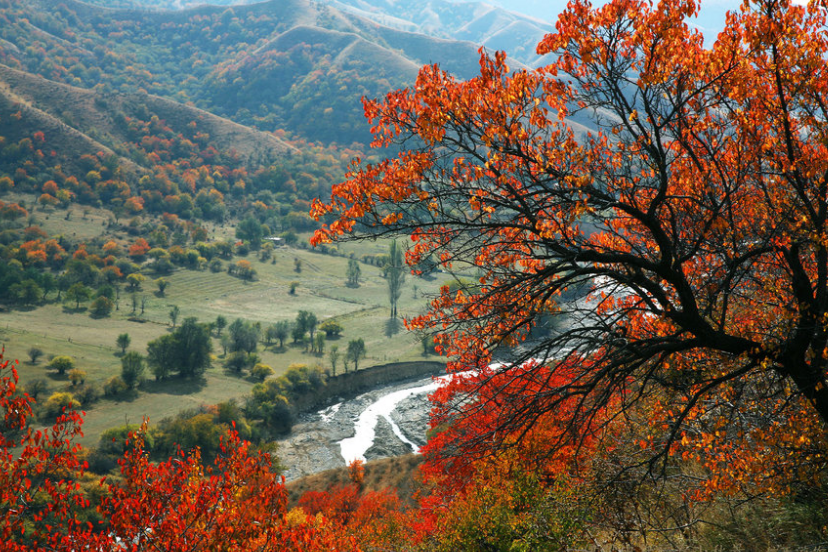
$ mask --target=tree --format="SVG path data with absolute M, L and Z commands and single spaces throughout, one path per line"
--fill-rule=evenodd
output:
M 259 363 L 252 367 L 250 372 L 251 376 L 255 378 L 260 381 L 264 381 L 270 375 L 274 374 L 273 368 L 265 364 Z
M 82 303 L 90 299 L 92 295 L 92 290 L 80 282 L 76 282 L 69 287 L 66 291 L 65 297 L 67 301 L 76 301 L 76 309 L 79 309 L 81 301 Z
M 228 332 L 230 336 L 230 350 L 234 352 L 239 351 L 243 351 L 249 354 L 257 349 L 260 333 L 260 326 L 238 318 L 228 327 Z
M 336 377 L 336 370 L 338 362 L 341 356 L 338 346 L 332 345 L 328 352 L 328 356 L 331 366 L 331 374 Z
M 218 315 L 215 322 L 215 326 L 218 337 L 221 337 L 222 330 L 227 326 L 227 318 L 222 315 Z
M 353 258 L 349 258 L 346 274 L 346 285 L 349 287 L 359 287 L 360 280 L 361 274 L 361 269 L 358 261 Z
M 69 356 L 63 355 L 59 355 L 52 358 L 49 363 L 48 368 L 50 369 L 57 370 L 59 375 L 64 375 L 67 371 L 71 371 L 75 366 L 73 358 Z
M 389 256 L 388 261 L 384 269 L 388 285 L 391 310 L 390 315 L 392 319 L 397 317 L 397 303 L 401 293 L 405 277 L 406 267 L 402 248 L 398 244 L 396 239 L 391 242 L 389 249 Z
M 172 323 L 173 327 L 175 327 L 177 323 L 178 318 L 180 314 L 180 308 L 176 305 L 174 305 L 169 312 L 169 317 Z
M 156 381 L 163 380 L 176 371 L 178 367 L 175 359 L 178 352 L 177 343 L 173 335 L 164 335 L 148 343 L 146 360 L 148 365 L 154 376 Z
M 134 389 L 142 379 L 144 371 L 144 360 L 141 354 L 134 351 L 130 351 L 121 358 L 121 378 L 130 389 Z
M 129 346 L 131 342 L 131 339 L 128 333 L 122 333 L 117 336 L 116 340 L 116 344 L 121 350 L 121 355 L 125 354 L 126 350 Z
M 26 306 L 37 303 L 44 295 L 43 289 L 33 279 L 26 279 L 21 282 L 11 285 L 9 289 L 10 295 L 19 303 L 24 306 Z
M 258 250 L 260 248 L 262 239 L 264 235 L 262 224 L 251 215 L 249 215 L 239 223 L 236 229 L 236 237 L 241 240 L 247 241 L 254 250 Z
M 344 328 L 340 323 L 333 319 L 327 319 L 319 325 L 319 330 L 325 333 L 328 338 L 338 337 Z
M 27 353 L 30 359 L 30 364 L 37 364 L 39 358 L 43 355 L 43 351 L 37 347 L 30 347 Z
M 182 324 L 174 334 L 179 346 L 180 357 L 179 362 L 179 370 L 182 376 L 190 378 L 200 376 L 210 365 L 210 355 L 212 348 L 209 332 L 205 325 L 198 323 L 195 317 L 184 318 Z
M 170 334 L 164 335 L 148 343 L 146 360 L 157 381 L 177 372 L 183 377 L 191 378 L 198 377 L 209 367 L 211 362 L 210 355 L 212 348 L 209 332 L 205 325 L 199 324 L 195 317 L 187 317 L 175 331 Z
M 746 483 L 786 489 L 815 467 L 810 444 L 823 441 L 828 421 L 828 332 L 828 246 L 822 237 L 828 230 L 828 106 L 825 11 L 814 4 L 807 8 L 782 1 L 758 0 L 732 15 L 712 48 L 684 21 L 699 5 L 677 0 L 652 5 L 618 0 L 597 9 L 576 0 L 561 14 L 556 31 L 542 40 L 538 52 L 555 54 L 555 62 L 541 70 L 509 72 L 503 53 L 481 57 L 481 75 L 463 83 L 436 67 L 421 69 L 417 89 L 393 92 L 383 101 L 366 101 L 365 112 L 374 122 L 375 145 L 400 147 L 399 156 L 355 169 L 327 203 L 314 202 L 313 215 L 335 217 L 312 238 L 315 245 L 361 226 L 373 237 L 404 234 L 413 240 L 407 261 L 413 266 L 431 256 L 448 269 L 461 262 L 477 269 L 480 281 L 450 293 L 446 287 L 429 312 L 410 321 L 411 327 L 435 330 L 440 351 L 456 357 L 452 370 L 480 369 L 473 388 L 458 382 L 456 395 L 446 393 L 435 423 L 457 420 L 451 406 L 464 393 L 510 405 L 484 433 L 467 442 L 459 433 L 450 454 L 472 461 L 523 436 L 543 414 L 577 397 L 579 407 L 561 412 L 571 431 L 562 435 L 555 449 L 582 440 L 597 419 L 636 421 L 642 448 L 637 459 L 654 468 L 687 454 L 709 468 L 704 488 L 723 491 Z M 480 394 L 506 373 L 536 392 L 525 396 L 509 385 L 502 393 Z M 541 323 L 554 315 L 567 324 L 553 332 Z M 573 117 L 592 126 L 589 133 L 578 131 Z M 774 481 L 761 477 L 771 464 Z M 490 368 L 495 353 L 502 364 Z
M 136 291 L 141 288 L 142 283 L 148 278 L 144 275 L 139 273 L 133 273 L 128 275 L 127 275 L 126 279 L 128 287 L 131 291 Z
M 276 323 L 268 329 L 269 332 L 272 327 L 273 331 L 273 338 L 279 340 L 279 347 L 282 348 L 284 347 L 284 341 L 288 336 L 290 332 L 290 322 L 285 320 Z
M 68 375 L 73 387 L 79 384 L 83 384 L 88 374 L 83 370 L 76 368 L 71 369 Z
M 326 336 L 322 333 L 317 333 L 313 341 L 313 350 L 316 354 L 321 356 L 324 352 Z
M 169 281 L 165 278 L 162 277 L 155 280 L 155 283 L 158 289 L 159 294 L 161 297 L 165 296 L 165 291 L 169 285 Z
M 359 360 L 365 356 L 365 345 L 363 339 L 359 337 L 359 339 L 349 341 L 346 353 L 346 358 L 353 363 L 354 371 L 358 371 Z
M 90 312 L 93 317 L 105 317 L 109 316 L 114 308 L 115 304 L 112 300 L 104 296 L 98 296 L 92 303 L 90 307 Z
M 171 459 L 157 463 L 150 460 L 145 444 L 149 439 L 146 422 L 139 429 L 126 428 L 126 439 L 116 432 L 111 435 L 123 443 L 114 450 L 122 454 L 120 476 L 106 481 L 98 509 L 105 523 L 89 521 L 90 503 L 84 488 L 86 460 L 76 440 L 81 436 L 82 418 L 76 407 L 80 405 L 66 392 L 49 398 L 58 418 L 50 428 L 31 429 L 33 399 L 17 391 L 17 373 L 0 357 L 0 414 L 5 424 L 0 436 L 0 537 L 8 552 L 71 550 L 119 550 L 128 542 L 130 548 L 167 550 L 206 549 L 260 550 L 264 552 L 291 549 L 319 552 L 327 550 L 355 550 L 352 537 L 332 531 L 321 517 L 308 518 L 299 512 L 289 518 L 287 490 L 268 453 L 254 452 L 233 430 L 222 439 L 213 465 L 202 464 L 199 450 L 181 450 Z
M 296 323 L 296 327 L 302 330 L 302 336 L 305 332 L 309 332 L 311 340 L 312 340 L 317 326 L 318 320 L 314 313 L 307 311 L 300 310 L 297 314 Z

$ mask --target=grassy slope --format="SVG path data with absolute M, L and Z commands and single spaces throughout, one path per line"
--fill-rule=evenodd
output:
M 414 504 L 413 494 L 422 487 L 418 470 L 423 458 L 419 455 L 408 454 L 403 456 L 372 461 L 365 464 L 364 489 L 368 491 L 378 491 L 388 489 L 394 489 L 402 501 L 407 504 Z M 287 484 L 291 504 L 295 505 L 303 494 L 310 491 L 326 491 L 335 486 L 349 484 L 348 468 L 343 467 L 329 470 L 308 476 Z
M 34 345 L 47 355 L 67 354 L 76 358 L 76 365 L 87 372 L 89 381 L 100 385 L 112 376 L 120 374 L 120 360 L 115 342 L 118 334 L 128 332 L 132 341 L 130 349 L 145 354 L 148 342 L 171 330 L 168 313 L 173 304 L 181 309 L 180 320 L 191 315 L 206 323 L 221 314 L 231 322 L 237 317 L 261 322 L 263 327 L 280 320 L 294 320 L 299 310 L 308 310 L 316 314 L 320 321 L 334 316 L 346 329 L 338 340 L 326 342 L 326 355 L 319 357 L 308 354 L 286 342 L 285 349 L 259 347 L 258 355 L 280 374 L 292 363 L 318 364 L 329 368 L 327 349 L 336 343 L 343 354 L 350 339 L 363 338 L 366 344 L 367 358 L 361 362 L 361 367 L 390 362 L 423 358 L 419 339 L 403 330 L 392 337 L 387 336 L 388 314 L 387 284 L 376 267 L 362 264 L 363 283 L 357 290 L 344 287 L 347 259 L 300 249 L 282 248 L 275 251 L 275 263 L 261 263 L 252 253 L 248 258 L 259 273 L 256 281 L 246 282 L 221 272 L 178 270 L 166 278 L 171 282 L 164 297 L 157 296 L 150 277 L 139 294 L 147 297 L 145 323 L 130 321 L 131 305 L 130 295 L 122 290 L 118 309 L 109 318 L 93 319 L 84 311 L 79 312 L 54 303 L 31 310 L 12 310 L 0 314 L 0 343 L 6 347 L 6 358 L 20 359 L 21 384 L 36 378 L 45 378 L 54 392 L 69 383 L 46 369 L 47 358 L 34 365 L 28 363 L 27 350 Z M 175 380 L 161 384 L 149 383 L 134 397 L 121 401 L 101 400 L 88 411 L 83 444 L 94 445 L 102 431 L 116 425 L 139 422 L 145 414 L 156 421 L 186 408 L 243 397 L 255 383 L 248 378 L 230 375 L 222 367 L 222 350 L 218 339 L 214 339 L 214 352 L 217 356 L 203 386 Z M 60 230 L 69 235 L 92 236 L 104 232 L 105 212 L 92 209 L 84 216 L 80 208 L 74 207 L 72 218 L 66 222 L 63 211 L 37 212 L 38 223 L 51 234 Z M 425 308 L 424 293 L 436 292 L 441 280 L 428 281 L 408 276 L 399 303 L 400 313 L 412 314 Z M 367 242 L 362 244 L 345 244 L 342 249 L 368 255 L 387 252 L 386 244 Z M 302 261 L 302 273 L 294 272 L 294 258 Z M 292 281 L 300 282 L 295 295 L 288 293 Z M 226 234 L 228 229 L 218 228 L 216 235 Z

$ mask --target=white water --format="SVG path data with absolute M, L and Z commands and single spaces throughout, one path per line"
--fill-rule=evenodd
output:
M 451 376 L 442 376 L 425 385 L 396 391 L 382 397 L 367 407 L 359 416 L 354 426 L 355 436 L 339 441 L 341 456 L 349 463 L 356 459 L 365 461 L 365 453 L 374 443 L 376 425 L 380 417 L 385 418 L 390 424 L 395 435 L 403 442 L 409 445 L 415 453 L 419 453 L 419 447 L 407 438 L 392 419 L 390 415 L 401 401 L 413 395 L 423 394 L 435 391 L 442 383 L 445 378 Z
M 333 419 L 334 416 L 338 411 L 343 404 L 340 402 L 329 407 L 319 413 L 321 418 L 324 423 L 330 423 Z

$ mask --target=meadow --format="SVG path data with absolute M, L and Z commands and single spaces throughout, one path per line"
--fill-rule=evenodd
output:
M 32 308 L 7 310 L 0 315 L 0 340 L 7 358 L 18 359 L 21 385 L 41 378 L 49 384 L 49 393 L 72 387 L 67 376 L 46 368 L 51 355 L 68 355 L 74 358 L 76 367 L 86 372 L 86 384 L 101 386 L 108 379 L 121 373 L 120 349 L 116 343 L 117 336 L 126 332 L 130 337 L 129 349 L 145 355 L 147 343 L 174 329 L 168 312 L 176 305 L 180 310 L 178 321 L 194 316 L 201 322 L 213 322 L 220 314 L 230 323 L 238 318 L 260 323 L 263 329 L 280 320 L 294 321 L 300 310 L 313 312 L 320 322 L 333 318 L 345 328 L 340 337 L 326 340 L 325 351 L 320 355 L 311 354 L 288 337 L 283 346 L 259 344 L 256 354 L 279 375 L 297 362 L 330 369 L 328 350 L 336 345 L 343 355 L 350 339 L 364 339 L 366 354 L 359 367 L 424 358 L 420 338 L 405 329 L 401 321 L 390 323 L 388 288 L 379 268 L 361 262 L 361 286 L 354 288 L 345 286 L 348 256 L 379 255 L 387 253 L 388 244 L 380 241 L 343 244 L 324 254 L 300 245 L 308 238 L 302 235 L 299 247 L 276 247 L 270 260 L 260 261 L 256 251 L 224 263 L 225 271 L 177 269 L 164 277 L 170 282 L 162 296 L 153 281 L 158 276 L 146 270 L 147 279 L 134 296 L 144 300 L 144 312 L 133 312 L 132 294 L 121 284 L 115 309 L 109 317 L 93 318 L 85 308 L 54 301 L 57 292 L 50 293 L 46 304 Z M 213 332 L 213 362 L 201 382 L 172 378 L 155 383 L 147 370 L 146 380 L 137 391 L 114 398 L 102 398 L 87 410 L 82 445 L 95 445 L 102 431 L 117 425 L 140 422 L 145 415 L 152 423 L 188 408 L 235 399 L 241 401 L 257 381 L 245 374 L 236 375 L 223 368 L 224 353 L 219 337 Z M 73 207 L 67 220 L 65 211 L 36 212 L 34 221 L 52 236 L 62 232 L 76 239 L 105 235 L 126 241 L 126 235 L 107 235 L 108 213 L 94 209 Z M 435 294 L 448 275 L 436 274 L 437 278 L 425 279 L 407 275 L 398 308 L 403 317 L 425 310 L 428 295 Z M 247 259 L 257 273 L 253 281 L 244 280 L 226 273 L 227 264 Z M 232 236 L 233 226 L 211 226 L 211 239 Z M 29 362 L 28 351 L 34 346 L 45 353 L 36 363 Z

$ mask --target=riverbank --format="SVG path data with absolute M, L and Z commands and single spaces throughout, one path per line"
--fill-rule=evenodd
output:
M 340 397 L 344 399 L 318 411 L 300 414 L 291 434 L 277 441 L 279 459 L 286 468 L 284 474 L 288 482 L 312 474 L 346 465 L 339 443 L 343 440 L 356 436 L 355 424 L 363 412 L 382 398 L 392 394 L 431 386 L 432 377 L 421 378 L 378 387 L 350 398 Z M 419 446 L 425 443 L 430 407 L 426 391 L 409 396 L 403 396 L 390 413 L 390 417 L 399 427 L 405 438 Z M 368 460 L 398 456 L 412 452 L 412 447 L 397 436 L 388 420 L 383 416 L 379 416 L 374 427 L 374 434 L 363 456 Z

